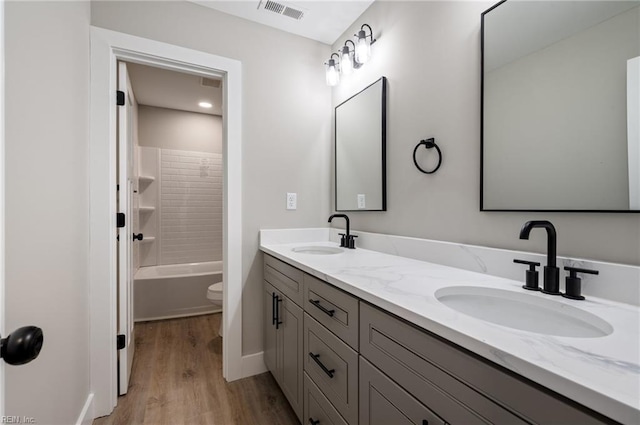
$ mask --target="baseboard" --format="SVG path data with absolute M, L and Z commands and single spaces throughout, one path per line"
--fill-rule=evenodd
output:
M 249 355 L 242 356 L 242 364 L 241 368 L 242 372 L 242 378 L 244 378 L 263 373 L 267 371 L 266 366 L 264 362 L 264 354 L 262 351 L 257 353 Z
M 170 319 L 191 317 L 195 316 L 213 314 L 222 312 L 222 308 L 213 308 L 205 311 L 201 311 L 193 313 L 176 314 L 161 316 L 157 316 L 142 318 L 135 318 L 134 321 L 135 323 L 142 322 L 163 320 Z
M 93 421 L 94 417 L 94 394 L 90 393 L 88 396 L 84 406 L 76 422 L 76 425 L 91 425 Z

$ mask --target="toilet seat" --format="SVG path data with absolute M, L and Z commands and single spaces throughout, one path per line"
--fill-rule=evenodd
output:
M 208 287 L 207 298 L 210 300 L 218 301 L 222 301 L 223 299 L 222 293 L 223 291 L 223 282 L 219 282 L 214 284 L 213 284 Z

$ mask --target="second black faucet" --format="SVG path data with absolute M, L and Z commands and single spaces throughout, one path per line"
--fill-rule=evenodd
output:
M 542 228 L 546 229 L 547 235 L 547 264 L 544 268 L 543 283 L 543 287 L 542 292 L 547 294 L 556 295 L 560 295 L 559 286 L 559 270 L 556 266 L 556 250 L 557 238 L 555 228 L 551 222 L 544 220 L 533 220 L 525 223 L 522 227 L 520 233 L 520 239 L 528 240 L 530 232 L 534 228 Z
M 346 221 L 346 233 L 341 235 L 340 247 L 343 247 L 351 249 L 355 249 L 355 238 L 358 236 L 350 235 L 350 224 L 349 217 L 345 214 L 332 214 L 328 220 L 329 224 L 336 217 L 340 218 L 344 218 Z

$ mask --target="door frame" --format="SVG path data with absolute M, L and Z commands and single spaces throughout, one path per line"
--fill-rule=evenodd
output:
M 241 61 L 92 26 L 91 30 L 90 129 L 89 164 L 90 191 L 90 315 L 91 390 L 94 395 L 94 417 L 109 415 L 117 404 L 116 306 L 116 193 L 115 189 L 116 133 L 116 89 L 117 61 L 122 60 L 166 69 L 209 77 L 223 77 L 223 322 L 224 326 L 223 351 L 223 376 L 229 382 L 243 377 L 242 358 L 242 184 L 241 89 Z

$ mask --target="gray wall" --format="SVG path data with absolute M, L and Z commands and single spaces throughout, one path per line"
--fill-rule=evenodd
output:
M 494 2 L 391 2 L 377 1 L 333 44 L 334 52 L 365 22 L 372 26 L 378 39 L 372 48 L 372 61 L 348 78 L 343 78 L 333 92 L 332 100 L 334 107 L 384 74 L 388 79 L 387 161 L 388 181 L 388 212 L 351 212 L 352 229 L 538 252 L 546 252 L 546 232 L 533 232 L 530 241 L 519 241 L 518 236 L 521 225 L 530 219 L 548 219 L 554 223 L 558 231 L 558 255 L 640 265 L 640 218 L 638 214 L 588 213 L 553 213 L 479 212 L 480 138 L 480 14 Z M 429 176 L 420 173 L 412 164 L 411 153 L 418 140 L 434 136 L 444 155 L 443 164 L 438 172 Z
M 169 109 L 144 105 L 140 105 L 138 110 L 139 118 L 139 146 L 155 147 L 163 149 L 184 150 L 215 153 L 222 153 L 222 116 Z
M 45 341 L 40 357 L 31 363 L 20 367 L 6 367 L 6 414 L 35 417 L 38 424 L 74 424 L 90 392 L 88 284 L 89 220 L 88 191 L 89 59 L 89 34 L 90 8 L 88 2 L 5 2 L 6 118 L 6 324 L 7 331 L 31 324 L 43 327 Z
M 312 227 L 325 224 L 329 212 L 331 91 L 325 84 L 323 61 L 331 54 L 328 46 L 190 3 L 164 2 L 92 2 L 91 12 L 93 25 L 236 59 L 242 62 L 243 115 L 242 119 L 243 159 L 243 282 L 229 282 L 243 286 L 243 354 L 262 351 L 262 282 L 261 255 L 258 250 L 258 232 L 261 228 Z M 298 192 L 298 211 L 285 211 L 286 192 Z

